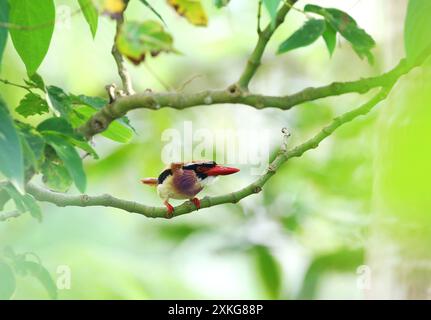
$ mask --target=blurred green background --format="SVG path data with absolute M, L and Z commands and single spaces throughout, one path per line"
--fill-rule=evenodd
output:
M 44 219 L 41 224 L 27 215 L 0 223 L 0 247 L 11 246 L 18 252 L 35 252 L 56 281 L 64 265 L 71 270 L 71 288 L 59 291 L 59 299 L 285 299 L 308 298 L 331 299 L 360 299 L 366 297 L 390 297 L 391 287 L 377 278 L 381 275 L 397 273 L 397 266 L 379 264 L 387 252 L 373 236 L 385 233 L 390 244 L 417 247 L 419 259 L 427 261 L 426 253 L 429 242 L 429 168 L 429 119 L 428 96 L 422 97 L 410 89 L 413 82 L 430 80 L 427 73 L 423 71 L 401 81 L 394 95 L 369 115 L 343 127 L 316 149 L 282 167 L 258 195 L 250 196 L 237 205 L 222 205 L 166 221 L 156 220 L 108 208 L 58 208 L 50 204 L 42 204 Z M 139 178 L 156 175 L 165 167 L 161 161 L 162 131 L 171 128 L 182 130 L 184 121 L 192 121 L 194 129 L 267 131 L 269 135 L 268 148 L 274 151 L 282 142 L 281 127 L 287 127 L 292 133 L 291 146 L 306 140 L 336 115 L 360 105 L 369 96 L 349 95 L 303 104 L 290 111 L 262 110 L 237 105 L 205 106 L 179 111 L 164 109 L 158 111 L 138 110 L 128 114 L 137 133 L 130 144 L 121 145 L 99 136 L 93 140 L 101 160 L 87 159 L 85 163 L 89 194 L 105 193 L 151 205 L 160 205 L 160 200 L 152 189 L 146 188 L 139 183 Z M 209 0 L 204 2 L 209 18 L 209 27 L 195 28 L 178 16 L 162 1 L 152 1 L 165 19 L 181 55 L 165 54 L 149 59 L 139 67 L 129 65 L 136 90 L 176 90 L 191 77 L 199 76 L 182 89 L 186 92 L 225 87 L 236 81 L 256 40 L 256 19 L 257 1 L 233 0 L 228 7 L 217 11 Z M 303 15 L 293 11 L 269 44 L 262 66 L 252 84 L 251 90 L 267 94 L 286 94 L 311 86 L 323 85 L 335 80 L 353 80 L 390 69 L 402 56 L 402 24 L 407 1 L 328 0 L 299 2 L 339 8 L 351 14 L 376 40 L 376 64 L 372 67 L 358 58 L 346 43 L 340 42 L 334 56 L 330 59 L 322 40 L 309 47 L 280 56 L 275 56 L 276 46 L 303 23 Z M 39 72 L 48 84 L 56 85 L 71 93 L 105 97 L 104 85 L 119 81 L 110 52 L 115 26 L 108 18 L 101 18 L 98 32 L 94 42 L 82 15 L 74 15 L 70 21 L 57 24 L 49 52 Z M 251 165 L 242 164 L 240 174 L 221 179 L 203 194 L 216 195 L 236 190 L 256 179 L 250 172 Z M 27 73 L 9 42 L 5 55 L 1 78 L 20 83 Z M 19 299 L 48 299 L 47 292 L 34 278 L 19 277 L 14 298 Z M 416 228 L 400 231 L 376 222 L 381 215 L 396 219 L 395 225 L 405 226 L 406 221 L 420 226 L 423 238 L 414 244 L 409 241 L 417 232 Z M 14 108 L 26 92 L 0 83 L 0 95 Z M 133 1 L 126 13 L 129 19 L 155 18 L 138 2 Z M 356 270 L 362 265 L 369 265 L 379 271 L 369 287 L 361 285 L 361 273 Z M 57 1 L 57 9 L 75 11 L 78 7 L 76 1 Z M 416 281 L 430 278 L 427 267 Z M 389 258 L 404 256 L 397 250 Z M 382 283 L 380 292 L 374 285 Z M 42 118 L 32 117 L 35 124 Z M 419 172 L 405 170 L 412 167 Z

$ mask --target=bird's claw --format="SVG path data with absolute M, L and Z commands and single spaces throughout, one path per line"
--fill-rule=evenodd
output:
M 173 217 L 174 209 L 174 207 L 170 204 L 167 202 L 164 203 L 167 208 L 166 218 L 170 219 L 171 218 Z
M 200 209 L 201 206 L 200 201 L 198 198 L 194 198 L 189 200 L 194 204 L 197 209 Z

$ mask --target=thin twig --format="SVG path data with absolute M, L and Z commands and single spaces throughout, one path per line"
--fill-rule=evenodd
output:
M 158 75 L 157 74 L 149 65 L 146 61 L 144 64 L 144 66 L 146 69 L 153 77 L 155 79 L 159 82 L 166 91 L 173 91 L 174 89 Z
M 16 210 L 8 212 L 0 213 L 0 221 L 5 221 L 11 218 L 16 218 L 24 214 L 17 210 Z
M 131 95 L 135 93 L 134 88 L 133 90 L 132 80 L 128 71 L 123 57 L 121 53 L 120 53 L 116 44 L 116 40 L 121 30 L 124 20 L 121 16 L 121 18 L 117 19 L 116 32 L 113 46 L 111 52 L 113 56 L 117 66 L 117 70 L 120 77 L 122 81 L 123 90 L 127 95 Z
M 11 82 L 9 80 L 5 79 L 0 79 L 0 82 L 6 85 L 10 85 L 16 87 L 26 90 L 31 93 L 32 93 L 32 91 L 30 87 L 28 86 L 23 85 Z
M 257 19 L 257 34 L 260 35 L 262 31 L 261 28 L 261 18 L 262 4 L 262 0 L 259 0 L 258 4 Z

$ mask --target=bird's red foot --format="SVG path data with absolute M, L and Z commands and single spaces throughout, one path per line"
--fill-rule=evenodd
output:
M 164 203 L 167 208 L 167 211 L 166 218 L 171 218 L 173 217 L 174 207 L 166 201 Z
M 194 204 L 197 209 L 200 209 L 201 206 L 200 201 L 198 198 L 194 198 L 189 200 Z

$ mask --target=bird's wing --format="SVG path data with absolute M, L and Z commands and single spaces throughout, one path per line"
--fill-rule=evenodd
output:
M 180 170 L 175 174 L 174 172 L 173 179 L 173 185 L 176 190 L 181 193 L 188 196 L 193 197 L 200 191 L 203 190 L 199 183 L 196 174 L 193 170 Z

